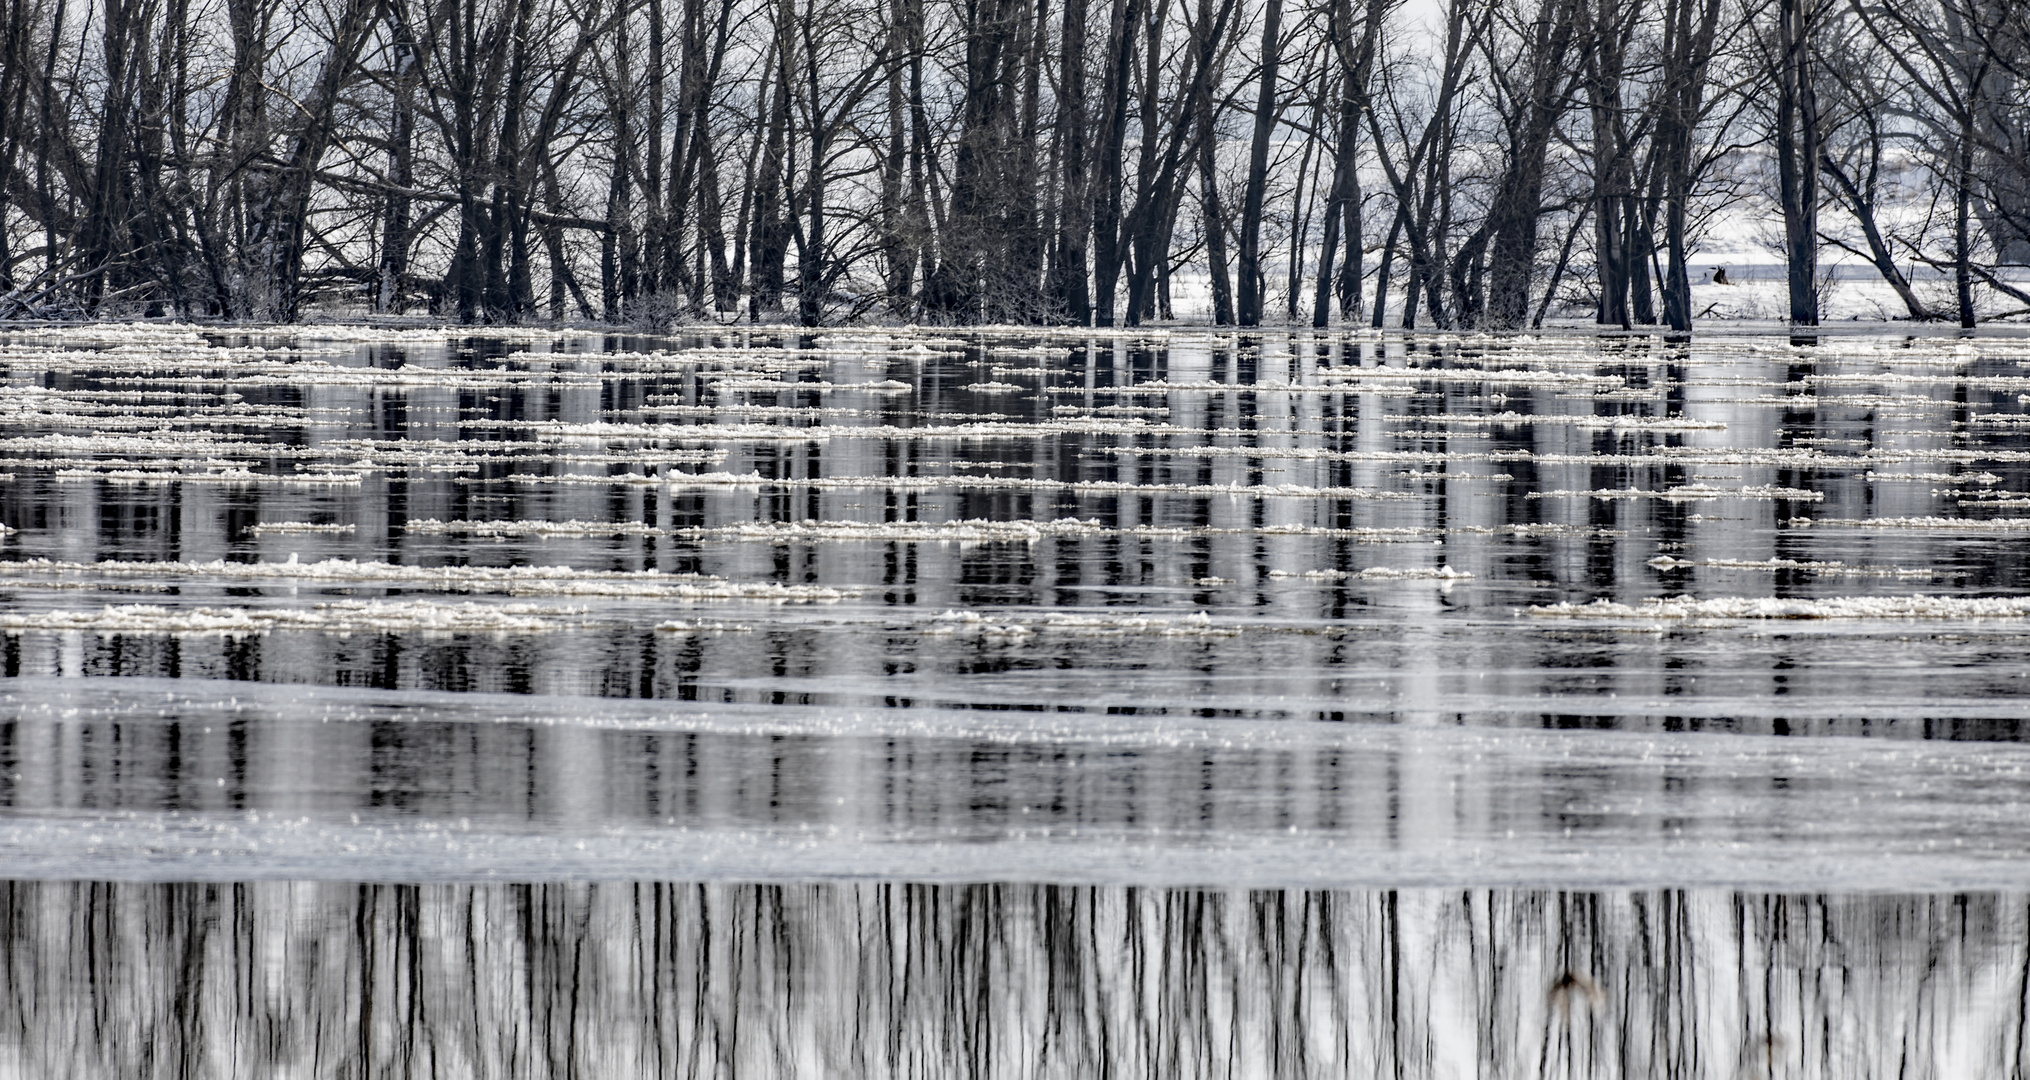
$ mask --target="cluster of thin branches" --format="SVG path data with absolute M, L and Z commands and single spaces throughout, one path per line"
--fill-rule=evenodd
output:
M 1696 245 L 1717 211 L 1755 199 L 1781 215 L 1795 322 L 1816 322 L 1820 255 L 1831 244 L 1879 270 L 1913 318 L 1974 317 L 1975 287 L 2030 302 L 1999 268 L 2030 259 L 2030 13 L 2004 0 L 1506 0 L 816 0 L 0 0 L 0 318 L 141 315 L 285 322 L 314 312 L 416 314 L 473 322 L 582 320 L 658 326 L 685 320 L 1137 323 L 1174 317 L 1173 292 L 1209 295 L 1212 321 L 1522 327 L 1577 299 L 1605 324 L 1691 326 Z M 1944 301 L 1913 284 L 1913 266 L 1952 276 L 1958 291 Z

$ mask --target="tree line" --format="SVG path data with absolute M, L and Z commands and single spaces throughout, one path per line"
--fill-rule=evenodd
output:
M 1791 320 L 1816 324 L 1828 249 L 1850 253 L 1892 285 L 1907 318 L 1976 321 L 1976 291 L 2030 305 L 2005 268 L 2030 259 L 2030 6 L 1999 0 L 1198 0 L 0 0 L 0 318 L 150 315 L 287 322 L 317 309 L 498 323 L 536 320 L 1038 322 L 1109 326 L 1172 318 L 1179 289 L 1209 290 L 1214 323 L 1522 328 L 1577 301 L 1605 325 L 1691 328 L 1695 247 L 1717 211 L 1760 199 L 1788 276 Z M 1919 268 L 1952 294 L 1915 284 Z

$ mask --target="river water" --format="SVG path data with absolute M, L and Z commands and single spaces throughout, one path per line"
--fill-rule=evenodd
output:
M 680 338 L 316 328 L 277 337 L 230 337 L 171 326 L 101 326 L 0 335 L 0 952 L 0 1076 L 2020 1076 L 2030 995 L 2030 340 L 2010 336 L 1636 337 L 1045 331 L 728 332 Z

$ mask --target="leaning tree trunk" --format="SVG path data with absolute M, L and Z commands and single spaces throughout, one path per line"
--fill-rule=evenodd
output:
M 1896 263 L 1878 221 L 1875 202 L 1845 169 L 1828 154 L 1821 153 L 1821 168 L 1847 206 L 1861 230 L 1868 249 L 1865 255 L 1905 305 L 1909 318 L 1916 321 L 1928 321 L 1939 317 L 1916 294 L 1907 277 Z M 1880 156 L 1880 132 L 1871 132 L 1872 152 Z M 1873 188 L 1872 181 L 1866 181 L 1868 187 Z

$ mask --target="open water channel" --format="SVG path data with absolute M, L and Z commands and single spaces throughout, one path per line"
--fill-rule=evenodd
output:
M 723 332 L 678 338 L 317 328 L 250 338 L 166 325 L 0 333 L 0 1076 L 951 1077 L 2021 1077 L 2030 1054 L 2030 340 L 2016 337 L 1704 335 L 1688 347 L 1646 337 L 1066 331 Z

